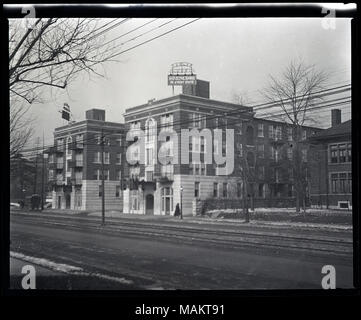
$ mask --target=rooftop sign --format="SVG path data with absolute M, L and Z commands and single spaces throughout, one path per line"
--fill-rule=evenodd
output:
M 197 81 L 196 76 L 193 72 L 192 64 L 191 63 L 183 62 L 179 62 L 171 65 L 171 69 L 168 75 L 168 85 L 172 86 L 179 85 L 191 84 L 195 85 Z

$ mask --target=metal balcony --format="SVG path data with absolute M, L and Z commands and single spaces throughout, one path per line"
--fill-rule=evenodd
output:
M 83 160 L 70 160 L 72 161 L 68 161 L 68 166 L 71 168 L 79 168 L 83 167 Z
M 72 150 L 83 150 L 84 148 L 84 143 L 80 142 L 75 142 L 77 143 L 73 143 L 69 144 L 68 148 Z
M 174 181 L 174 177 L 173 174 L 163 174 L 159 177 L 158 181 L 161 183 L 167 183 L 172 182 Z

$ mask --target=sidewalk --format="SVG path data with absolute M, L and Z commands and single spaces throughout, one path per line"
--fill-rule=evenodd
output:
M 177 223 L 185 222 L 197 224 L 228 225 L 245 225 L 261 227 L 275 227 L 309 229 L 334 230 L 337 231 L 352 231 L 353 225 L 349 224 L 327 223 L 313 222 L 285 221 L 284 220 L 278 221 L 258 219 L 251 219 L 249 223 L 245 223 L 245 220 L 240 218 L 231 218 L 200 216 L 184 216 L 182 220 L 173 216 L 133 214 L 121 213 L 120 211 L 110 210 L 105 212 L 105 218 L 118 219 L 124 219 L 146 221 L 167 221 Z M 44 210 L 43 213 L 54 213 L 65 214 L 88 217 L 97 217 L 101 218 L 102 215 L 100 211 L 86 211 L 64 210 L 50 209 L 52 210 Z

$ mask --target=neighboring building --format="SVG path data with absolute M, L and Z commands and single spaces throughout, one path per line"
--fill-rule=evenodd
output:
M 18 202 L 25 199 L 33 194 L 37 194 L 41 195 L 42 191 L 42 188 L 44 188 L 44 202 L 45 200 L 46 194 L 48 191 L 47 186 L 48 164 L 46 158 L 42 159 L 42 154 L 38 154 L 33 156 L 24 158 L 26 157 L 20 155 L 17 157 L 10 160 L 10 202 Z M 42 184 L 42 177 L 44 180 L 44 187 Z M 44 164 L 44 170 L 42 169 Z
M 49 156 L 49 183 L 52 187 L 53 193 L 53 208 L 66 209 L 88 210 L 101 208 L 102 191 L 101 187 L 102 177 L 101 165 L 102 135 L 104 135 L 104 153 L 105 203 L 106 209 L 122 210 L 123 203 L 121 181 L 123 173 L 124 150 L 124 124 L 105 121 L 105 111 L 98 109 L 86 110 L 86 120 L 73 123 L 54 129 L 54 146 L 48 150 Z
M 351 120 L 341 123 L 341 109 L 333 109 L 331 112 L 331 127 L 317 134 L 309 139 L 312 149 L 312 153 L 314 156 L 311 177 L 311 196 L 312 204 L 316 206 L 323 206 L 331 208 L 337 208 L 352 209 L 352 161 Z
M 125 172 L 124 213 L 173 215 L 176 204 L 182 201 L 183 215 L 193 215 L 193 200 L 197 198 L 242 198 L 244 194 L 243 182 L 245 173 L 250 187 L 246 194 L 256 198 L 293 198 L 292 155 L 292 131 L 286 123 L 255 118 L 252 108 L 209 99 L 209 82 L 196 80 L 201 85 L 198 89 L 194 86 L 184 86 L 182 94 L 159 100 L 151 100 L 146 104 L 127 109 L 124 116 L 127 129 L 142 129 L 145 133 L 145 148 L 133 156 L 134 161 L 144 154 L 145 164 L 126 164 Z M 200 129 L 205 128 L 234 129 L 234 171 L 229 175 L 216 175 L 219 169 L 213 159 L 212 164 L 204 164 L 204 154 L 207 147 L 203 138 L 191 138 L 188 149 L 181 149 L 181 129 L 190 129 L 192 128 Z M 188 164 L 161 165 L 156 159 L 162 142 L 158 141 L 158 132 L 174 129 L 178 136 L 178 159 L 183 155 L 189 153 L 191 160 L 196 152 L 200 154 L 200 162 L 193 161 Z M 320 130 L 316 128 L 304 127 L 303 140 Z M 224 155 L 226 150 L 225 133 L 223 133 L 223 140 L 220 152 Z M 309 157 L 306 144 L 303 153 L 306 166 Z M 245 160 L 248 165 L 245 171 Z

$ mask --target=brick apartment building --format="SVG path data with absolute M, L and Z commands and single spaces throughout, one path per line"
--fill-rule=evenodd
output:
M 105 110 L 93 109 L 87 111 L 85 120 L 69 124 L 55 129 L 54 134 L 54 146 L 47 151 L 49 155 L 49 183 L 52 188 L 53 201 L 52 208 L 81 210 L 100 209 L 102 192 L 101 186 L 102 174 L 101 168 L 102 136 L 104 137 L 104 162 L 105 196 L 106 209 L 122 210 L 123 200 L 122 201 L 121 181 L 123 172 L 124 124 L 105 121 Z
M 265 200 L 293 199 L 292 143 L 293 139 L 292 129 L 285 123 L 256 118 L 252 108 L 210 99 L 209 81 L 197 80 L 197 85 L 184 85 L 182 94 L 159 100 L 152 100 L 145 104 L 127 109 L 125 115 L 126 129 L 142 129 L 145 133 L 145 150 L 141 150 L 144 154 L 145 164 L 125 164 L 126 187 L 124 191 L 124 213 L 173 215 L 176 204 L 182 201 L 183 215 L 194 215 L 193 203 L 195 199 L 220 198 L 242 198 L 244 194 L 244 177 L 247 176 L 248 194 L 255 198 L 262 199 L 271 206 L 273 202 Z M 214 161 L 210 164 L 203 163 L 206 146 L 203 138 L 191 138 L 188 149 L 181 148 L 180 137 L 181 129 L 204 128 L 234 129 L 234 169 L 230 175 L 217 175 L 219 169 Z M 174 164 L 162 165 L 156 161 L 156 156 L 161 145 L 157 138 L 159 132 L 173 129 L 178 134 L 178 159 L 185 153 L 189 153 L 191 162 L 187 164 Z M 307 170 L 309 157 L 307 139 L 321 129 L 309 127 L 303 127 L 302 137 L 304 141 L 302 154 L 305 170 Z M 223 132 L 222 155 L 226 152 L 225 135 Z M 200 153 L 200 161 L 192 161 L 195 153 Z M 247 162 L 247 171 L 244 167 Z
M 351 120 L 341 123 L 341 110 L 334 108 L 331 112 L 331 127 L 311 137 L 309 140 L 312 151 L 314 165 L 311 168 L 311 196 L 312 204 L 321 207 L 352 209 L 352 158 L 351 125 Z

